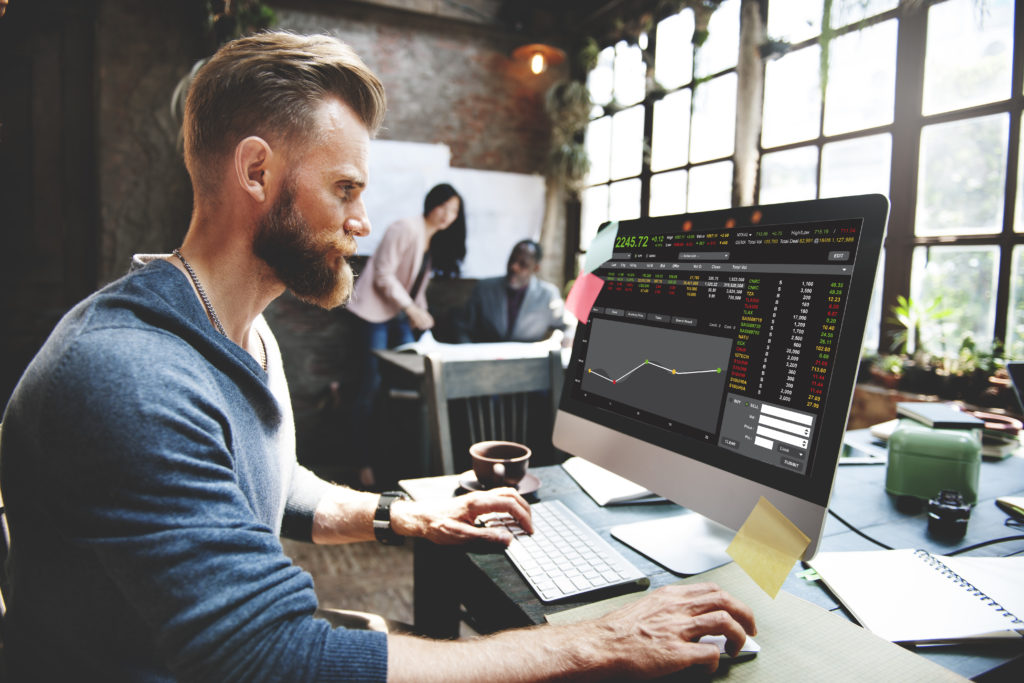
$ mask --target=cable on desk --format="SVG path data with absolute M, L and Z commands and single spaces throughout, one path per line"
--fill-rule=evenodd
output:
M 944 554 L 947 556 L 952 556 L 961 554 L 984 547 L 995 544 L 1019 540 L 1024 540 L 1024 535 L 1017 535 L 1015 536 L 1005 537 L 991 540 L 979 543 L 952 551 Z
M 837 514 L 833 509 L 829 508 L 827 511 L 841 523 L 855 533 L 869 541 L 885 549 L 891 550 L 894 548 L 868 535 L 857 528 Z
M 985 547 L 991 545 L 1019 540 L 1024 540 L 1024 535 L 1016 535 L 986 541 L 945 553 L 946 556 L 952 556 L 961 554 Z M 872 543 L 889 550 L 895 549 L 894 548 L 868 535 L 864 532 L 857 528 L 837 514 L 833 509 L 829 508 L 827 511 L 841 523 L 855 533 Z M 1018 526 L 1015 524 L 1011 525 L 1007 523 L 1008 526 Z

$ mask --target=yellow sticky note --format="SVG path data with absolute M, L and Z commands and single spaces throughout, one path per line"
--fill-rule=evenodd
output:
M 800 558 L 810 542 L 809 538 L 764 497 L 760 497 L 758 502 L 728 547 L 726 551 L 749 576 L 772 598 L 776 596 L 793 565 Z

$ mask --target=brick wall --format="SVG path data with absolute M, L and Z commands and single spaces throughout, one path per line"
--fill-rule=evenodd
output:
M 25 342 L 15 348 L 11 335 L 5 335 L 4 397 L 59 314 L 91 289 L 124 274 L 133 252 L 167 252 L 182 241 L 191 211 L 191 192 L 176 143 L 177 124 L 170 112 L 171 92 L 197 59 L 208 55 L 212 48 L 203 28 L 205 1 L 155 2 L 144 0 L 39 0 L 39 12 L 9 12 L 2 29 L 20 38 L 4 45 L 8 68 L 24 74 L 15 97 L 25 106 L 26 132 L 7 126 L 8 150 L 23 150 L 10 167 L 43 169 L 27 187 L 6 198 L 5 243 L 20 245 L 31 235 L 48 235 L 45 252 L 57 258 L 21 249 L 4 279 L 18 308 L 7 311 L 8 321 L 31 315 L 36 323 L 25 326 Z M 269 3 L 278 13 L 279 27 L 300 32 L 329 32 L 351 44 L 385 82 L 390 104 L 382 139 L 448 144 L 453 166 L 524 173 L 540 172 L 549 133 L 542 95 L 560 72 L 533 77 L 507 57 L 513 38 L 494 28 L 355 3 L 283 0 Z M 284 297 L 267 311 L 285 354 L 306 459 L 336 459 L 337 420 L 323 420 L 323 403 L 333 381 L 348 386 L 351 372 L 345 361 L 350 343 L 344 313 L 320 311 Z M 32 111 L 46 84 L 30 77 L 48 64 L 54 73 L 70 73 L 71 65 L 93 74 L 93 84 L 71 97 L 59 97 L 40 111 Z M 442 308 L 458 304 L 466 284 L 450 286 L 436 285 L 427 295 Z M 83 136 L 94 135 L 86 146 L 56 132 L 77 121 L 85 121 Z M 37 284 L 40 263 L 65 271 L 46 289 Z M 79 211 L 68 200 L 68 188 L 89 199 Z M 78 34 L 89 37 L 88 50 L 76 51 Z M 84 28 L 73 34 L 67 27 L 71 18 Z M 67 292 L 60 302 L 46 292 Z M 57 37 L 59 51 L 49 44 L 47 36 Z M 70 286 L 86 272 L 82 288 Z M 42 126 L 52 120 L 53 135 Z M 8 144 L 15 136 L 22 146 Z

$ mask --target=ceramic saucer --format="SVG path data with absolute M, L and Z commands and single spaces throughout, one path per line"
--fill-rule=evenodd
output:
M 517 491 L 522 495 L 527 495 L 536 492 L 540 487 L 540 480 L 533 474 L 527 473 L 523 479 L 517 485 Z M 485 490 L 478 480 L 473 470 L 468 470 L 459 476 L 459 483 L 462 488 L 471 491 L 476 491 Z

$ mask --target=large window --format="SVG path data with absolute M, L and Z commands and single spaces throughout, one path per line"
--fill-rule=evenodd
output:
M 583 252 L 603 221 L 730 207 L 731 203 L 737 95 L 736 70 L 740 30 L 740 0 L 725 0 L 711 16 L 707 38 L 700 50 L 693 50 L 694 14 L 689 9 L 660 21 L 652 34 L 642 36 L 639 46 L 620 42 L 601 51 L 597 67 L 589 74 L 588 85 L 596 108 L 585 138 L 592 165 L 581 199 L 581 227 L 578 245 Z M 644 63 L 645 52 L 653 63 Z
M 602 221 L 727 207 L 747 196 L 737 188 L 746 172 L 755 179 L 753 202 L 768 203 L 876 192 L 891 198 L 889 231 L 864 348 L 888 353 L 895 331 L 889 312 L 901 294 L 932 316 L 922 321 L 919 345 L 936 353 L 955 352 L 967 336 L 982 350 L 1005 344 L 1005 353 L 1024 358 L 1024 155 L 1021 134 L 1024 94 L 1024 17 L 1016 16 L 1014 0 L 925 0 L 899 8 L 896 0 L 769 0 L 756 28 L 742 33 L 764 43 L 766 59 L 752 86 L 737 67 L 741 50 L 741 0 L 724 0 L 712 14 L 706 43 L 694 48 L 695 18 L 690 8 L 660 21 L 638 46 L 621 43 L 606 48 L 588 83 L 596 106 L 586 137 L 593 167 L 583 192 L 579 246 L 583 252 Z M 747 92 L 764 92 L 759 102 L 743 101 Z M 758 13 L 742 12 L 745 22 Z

